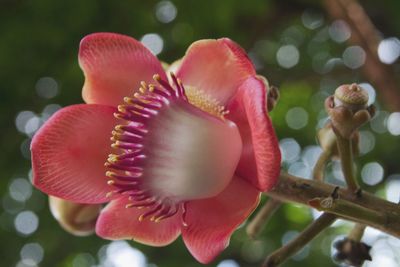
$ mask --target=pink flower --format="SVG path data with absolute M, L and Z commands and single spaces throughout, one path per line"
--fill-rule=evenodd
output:
M 83 98 L 87 104 L 74 105 L 64 108 L 51 117 L 35 136 L 32 142 L 32 160 L 35 186 L 47 194 L 78 203 L 96 204 L 109 202 L 99 215 L 96 226 L 96 234 L 107 239 L 133 239 L 138 242 L 155 246 L 163 246 L 172 242 L 181 234 L 188 249 L 197 260 L 203 263 L 211 262 L 228 244 L 231 234 L 250 214 L 258 204 L 261 191 L 268 191 L 276 183 L 280 167 L 280 154 L 276 137 L 266 110 L 266 85 L 256 74 L 252 64 L 243 50 L 229 39 L 203 40 L 193 43 L 182 60 L 173 65 L 176 75 L 167 75 L 156 57 L 139 42 L 127 36 L 109 33 L 97 33 L 85 37 L 80 44 L 79 61 L 86 78 L 83 90 Z M 111 132 L 113 144 L 110 148 Z

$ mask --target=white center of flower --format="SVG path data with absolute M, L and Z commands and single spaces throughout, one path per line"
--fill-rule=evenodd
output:
M 149 178 L 146 183 L 158 194 L 180 200 L 206 198 L 214 196 L 221 192 L 229 183 L 233 175 L 239 160 L 242 146 L 240 136 L 236 125 L 228 121 L 222 121 L 198 110 L 187 103 L 183 102 L 166 107 L 149 124 L 150 131 L 146 137 L 145 146 L 149 160 L 144 168 L 144 175 Z

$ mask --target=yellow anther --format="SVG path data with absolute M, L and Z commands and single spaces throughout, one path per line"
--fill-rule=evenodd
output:
M 111 154 L 108 156 L 108 160 L 110 163 L 114 163 L 118 161 L 118 156 L 116 155 Z
M 144 218 L 143 215 L 144 214 L 140 215 L 138 219 L 140 222 L 143 221 Z
M 158 223 L 166 218 L 169 218 L 164 215 L 162 216 L 157 217 L 154 221 L 156 223 Z
M 109 160 L 111 158 L 117 155 L 114 154 L 109 154 L 108 157 Z
M 115 148 L 119 148 L 119 145 L 116 143 L 114 143 L 110 145 L 112 146 L 110 147 Z
M 112 185 L 116 182 L 113 180 L 108 180 L 107 183 L 108 185 Z
M 118 105 L 117 109 L 118 107 L 118 111 L 122 112 L 126 112 L 126 107 L 123 105 Z
M 228 114 L 227 113 L 224 106 L 220 104 L 217 100 L 208 95 L 204 92 L 193 87 L 189 86 L 185 88 L 185 93 L 187 97 L 189 102 L 193 105 L 210 114 L 219 118 L 224 119 L 224 115 Z M 180 81 L 178 78 L 178 83 L 180 83 Z
M 153 77 L 154 80 L 157 81 L 161 80 L 161 78 L 159 74 L 154 74 Z
M 126 102 L 128 104 L 132 104 L 134 102 L 132 98 L 130 97 L 124 97 L 124 102 Z

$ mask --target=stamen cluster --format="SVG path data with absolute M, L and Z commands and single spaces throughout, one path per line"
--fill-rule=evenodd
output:
M 145 151 L 145 138 L 149 131 L 147 127 L 148 121 L 158 114 L 163 107 L 170 105 L 171 102 L 179 100 L 188 101 L 181 81 L 171 74 L 171 76 L 175 89 L 166 81 L 161 79 L 159 75 L 154 75 L 154 80 L 158 83 L 148 85 L 143 81 L 138 91 L 131 97 L 124 97 L 125 105 L 118 105 L 118 111 L 113 115 L 118 119 L 122 120 L 122 124 L 117 125 L 112 133 L 112 139 L 113 143 L 111 146 L 119 152 L 118 154 L 110 154 L 105 166 L 114 170 L 105 172 L 109 179 L 108 184 L 116 188 L 107 194 L 111 195 L 114 194 L 127 194 L 132 203 L 127 204 L 125 208 L 130 208 L 135 207 L 140 209 L 144 208 L 148 209 L 139 218 L 140 221 L 149 217 L 151 221 L 158 222 L 174 215 L 179 211 L 180 206 L 184 207 L 182 204 L 166 197 L 162 197 L 155 194 L 147 184 L 143 176 L 145 163 L 147 159 Z

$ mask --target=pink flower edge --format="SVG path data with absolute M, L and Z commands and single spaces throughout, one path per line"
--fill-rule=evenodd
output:
M 111 200 L 105 196 L 110 190 L 104 170 L 104 160 L 110 152 L 110 135 L 115 123 L 113 115 L 115 108 L 109 106 L 80 104 L 64 108 L 55 113 L 35 135 L 31 144 L 33 179 L 33 184 L 42 191 L 47 194 L 78 203 L 103 203 Z

